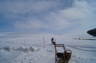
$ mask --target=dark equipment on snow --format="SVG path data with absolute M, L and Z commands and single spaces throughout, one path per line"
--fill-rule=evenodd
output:
M 54 38 L 52 38 L 51 41 L 54 46 L 55 50 L 55 63 L 68 63 L 71 57 L 72 53 L 72 51 L 70 50 L 66 50 L 64 44 L 56 44 L 56 41 L 55 43 Z M 57 51 L 57 47 L 62 47 L 64 51 L 65 52 L 59 52 Z

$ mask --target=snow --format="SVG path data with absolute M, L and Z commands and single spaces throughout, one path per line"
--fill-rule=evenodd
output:
M 5 35 L 3 36 L 5 37 L 0 36 L 3 38 L 0 38 L 0 63 L 55 63 L 54 48 L 51 43 L 50 40 L 52 36 L 51 35 L 41 34 L 37 35 L 35 34 L 23 35 L 23 37 L 21 33 L 21 36 L 14 36 L 15 34 L 10 37 Z M 61 44 L 61 43 L 65 44 L 65 45 L 67 49 L 71 49 L 72 51 L 72 55 L 71 59 L 69 63 L 96 63 L 96 48 L 95 44 L 96 44 L 95 40 L 76 40 L 72 38 L 77 38 L 82 36 L 72 36 L 68 37 L 70 36 L 63 37 L 66 35 L 58 36 L 60 35 L 56 35 L 55 37 L 56 42 Z

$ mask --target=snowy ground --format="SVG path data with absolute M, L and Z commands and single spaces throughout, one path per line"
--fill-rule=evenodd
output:
M 0 35 L 0 63 L 54 63 L 54 47 L 51 45 L 50 38 L 53 36 L 49 35 L 39 35 L 41 34 L 35 35 L 26 35 L 28 34 L 22 35 L 18 34 L 14 35 L 15 34 L 8 34 L 10 33 L 4 35 Z M 73 38 L 77 38 L 82 36 L 75 37 L 75 36 L 65 37 L 63 35 L 61 36 L 55 36 L 56 40 L 57 43 L 61 43 L 65 44 L 67 48 L 72 50 L 72 57 L 70 61 L 70 63 L 96 63 L 96 40 L 77 40 Z

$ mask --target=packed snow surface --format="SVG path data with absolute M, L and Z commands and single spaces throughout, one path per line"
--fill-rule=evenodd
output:
M 49 34 L 45 35 L 47 34 L 17 34 L 7 33 L 9 34 L 0 35 L 0 63 L 53 63 L 55 62 L 54 58 L 55 60 L 54 52 L 55 54 L 54 50 L 54 47 L 52 45 L 50 40 L 52 36 Z M 96 40 L 79 40 L 80 38 L 84 38 L 88 39 L 93 37 L 83 36 L 85 37 L 79 36 L 69 36 L 71 37 L 67 36 L 65 38 L 65 35 L 54 35 L 55 39 L 56 42 L 60 44 L 63 44 L 61 43 L 65 44 L 65 45 L 67 49 L 71 49 L 72 51 L 72 55 L 71 59 L 69 63 L 96 63 Z

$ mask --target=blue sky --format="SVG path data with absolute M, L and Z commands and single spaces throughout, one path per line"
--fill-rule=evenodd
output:
M 0 32 L 24 32 L 41 33 L 61 33 L 59 34 L 67 33 L 71 33 L 80 31 L 84 32 L 89 29 L 92 28 L 96 27 L 96 20 L 95 22 L 96 18 L 95 19 L 96 15 L 96 7 L 95 9 L 96 1 L 94 0 L 0 0 Z

